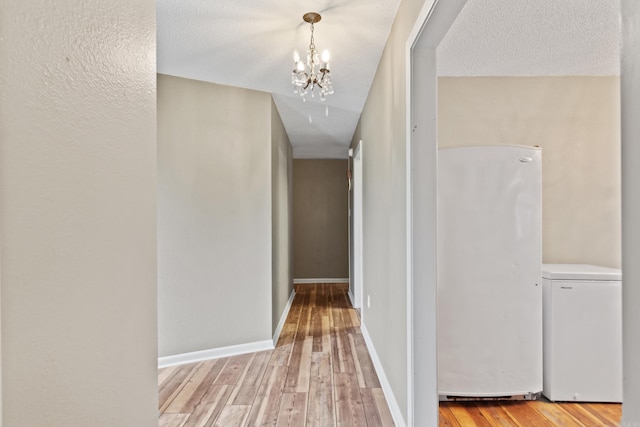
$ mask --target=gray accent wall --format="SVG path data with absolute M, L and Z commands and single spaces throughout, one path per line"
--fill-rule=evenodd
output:
M 294 159 L 293 164 L 293 211 L 294 257 L 294 279 L 345 279 L 349 277 L 348 226 L 348 211 L 347 160 L 323 159 Z

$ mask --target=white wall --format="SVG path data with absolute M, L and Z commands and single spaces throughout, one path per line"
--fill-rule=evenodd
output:
M 157 426 L 156 313 L 156 161 L 155 1 L 73 0 L 61 2 L 2 0 L 0 7 L 0 126 L 0 211 L 2 308 L 3 422 L 4 427 L 54 426 Z
M 267 93 L 166 76 L 158 74 L 158 311 L 159 356 L 169 356 L 272 339 L 272 279 L 271 96 Z
M 623 234 L 622 245 L 623 289 L 623 371 L 624 375 L 623 406 L 623 427 L 640 426 L 640 309 L 640 263 L 640 225 L 638 221 L 640 217 L 640 170 L 637 166 L 637 162 L 640 157 L 640 122 L 637 118 L 640 114 L 640 3 L 635 0 L 621 0 L 622 27 L 623 31 L 621 81 L 622 115 L 622 224 Z

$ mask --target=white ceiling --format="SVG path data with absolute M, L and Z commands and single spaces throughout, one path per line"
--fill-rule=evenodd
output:
M 592 76 L 619 75 L 620 15 L 620 0 L 469 0 L 438 48 L 438 74 L 445 76 L 533 76 L 548 75 L 552 76 L 573 75 Z
M 365 101 L 400 0 L 320 0 L 312 2 L 281 0 L 157 0 L 158 73 L 165 74 L 274 93 L 274 99 L 294 149 L 295 158 L 347 158 L 347 150 Z M 470 0 L 439 48 L 439 74 L 450 76 L 504 75 L 619 75 L 619 0 Z M 310 100 L 304 103 L 293 91 L 289 76 L 293 67 L 291 52 L 295 48 L 304 53 L 309 42 L 309 26 L 302 21 L 302 14 L 311 11 L 322 13 L 322 19 L 315 27 L 315 39 L 318 50 L 330 49 L 332 75 L 335 91 L 325 102 Z

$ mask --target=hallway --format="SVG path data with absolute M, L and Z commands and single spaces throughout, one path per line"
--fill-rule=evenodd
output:
M 359 317 L 347 298 L 348 285 L 322 284 L 296 285 L 296 294 L 276 349 L 272 350 L 159 369 L 160 427 L 261 426 L 393 426 L 393 421 L 359 327 Z

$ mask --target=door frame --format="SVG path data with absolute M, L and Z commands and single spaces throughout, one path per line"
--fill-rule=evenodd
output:
M 353 303 L 354 307 L 360 309 L 361 322 L 363 318 L 363 290 L 364 286 L 363 273 L 363 240 L 363 173 L 363 144 L 361 139 L 354 149 L 353 156 L 353 208 L 352 212 L 353 224 L 353 260 L 354 264 L 353 269 Z
M 437 336 L 437 161 L 437 48 L 466 3 L 466 0 L 426 1 L 409 35 L 406 46 L 406 136 L 406 153 L 407 269 L 407 396 L 407 425 L 438 425 Z

